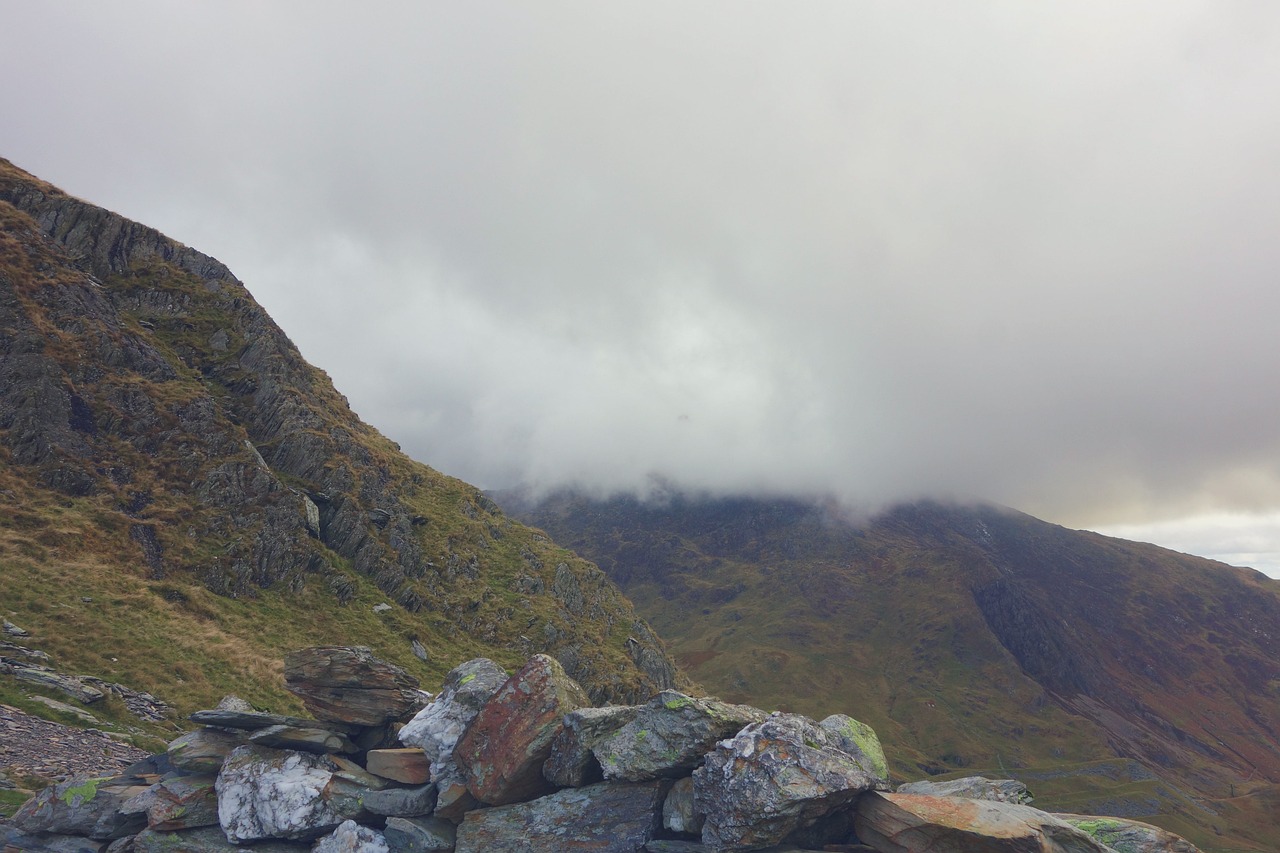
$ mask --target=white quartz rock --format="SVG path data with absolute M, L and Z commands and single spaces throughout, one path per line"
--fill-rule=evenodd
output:
M 224 762 L 216 783 L 219 823 L 229 840 L 238 843 L 268 838 L 309 839 L 323 834 L 343 822 L 345 816 L 338 813 L 324 794 L 333 776 L 332 765 L 324 756 L 246 745 L 234 749 Z

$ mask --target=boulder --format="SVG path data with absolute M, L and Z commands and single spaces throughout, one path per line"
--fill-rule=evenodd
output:
M 274 750 L 245 744 L 233 751 L 224 764 L 216 782 L 220 825 L 230 841 L 237 843 L 273 838 L 312 839 L 328 832 L 352 815 L 348 803 L 335 800 L 331 785 L 334 779 L 334 765 L 324 757 L 302 752 Z
M 114 778 L 97 778 L 77 777 L 45 789 L 21 806 L 8 820 L 12 825 L 26 832 L 84 836 L 99 840 L 110 840 L 134 834 L 147 825 L 143 814 L 123 814 L 121 808 L 125 802 L 146 790 L 146 786 L 131 785 Z
M 507 673 L 493 661 L 483 658 L 477 658 L 459 665 L 447 675 L 440 692 L 434 700 L 421 710 L 399 731 L 399 741 L 405 745 L 420 748 L 432 763 L 433 778 L 444 777 L 453 766 L 452 755 L 457 741 L 484 704 L 507 680 Z
M 238 732 L 228 732 L 210 728 L 200 728 L 181 736 L 168 744 L 167 753 L 170 761 L 174 767 L 193 773 L 217 773 L 229 754 L 234 750 L 245 743 L 246 736 Z
M 683 777 L 673 784 L 664 801 L 662 811 L 663 827 L 672 832 L 685 834 L 700 835 L 705 817 L 696 807 L 694 792 L 694 785 L 692 777 Z
M 122 813 L 145 813 L 148 828 L 158 831 L 171 831 L 217 825 L 219 821 L 215 777 L 211 775 L 193 775 L 189 776 L 176 776 L 162 780 L 126 802 L 121 807 Z
M 703 843 L 722 850 L 747 850 L 769 846 L 874 788 L 877 781 L 855 758 L 836 746 L 837 741 L 814 721 L 796 714 L 774 714 L 764 721 L 747 726 L 734 737 L 719 744 L 693 776 L 696 808 L 706 816 L 702 831 Z
M 897 853 L 1056 853 L 1115 853 L 1111 849 L 1064 821 L 1026 805 L 962 798 L 871 792 L 859 798 L 855 819 L 855 830 L 859 839 L 879 850 Z
M 500 805 L 531 799 L 552 789 L 542 774 L 542 766 L 549 756 L 552 741 L 563 725 L 563 716 L 578 708 L 590 705 L 590 698 L 553 657 L 539 654 L 534 656 L 498 689 L 475 717 L 457 743 L 452 755 L 472 794 L 481 802 Z
M 761 721 L 767 717 L 766 712 L 748 706 L 727 704 L 713 699 L 696 699 L 675 691 L 661 692 L 637 710 L 635 718 L 615 732 L 598 740 L 591 750 L 601 765 L 605 780 L 638 781 L 660 777 L 677 778 L 688 773 L 701 764 L 705 755 L 721 740 L 735 734 L 750 723 Z
M 608 706 L 600 708 L 586 707 L 572 711 L 563 718 L 564 725 L 553 741 L 550 754 L 543 768 L 544 778 L 558 787 L 580 787 L 603 779 L 603 772 L 591 749 L 603 738 L 613 734 L 634 719 L 639 709 L 635 706 Z
M 434 784 L 408 788 L 389 788 L 379 791 L 371 791 L 365 794 L 363 802 L 365 808 L 372 814 L 382 816 L 410 817 L 430 815 L 435 808 L 437 797 L 437 790 Z
M 387 843 L 382 833 L 370 828 L 361 826 L 350 819 L 341 824 L 329 835 L 323 837 L 312 847 L 312 853 L 389 853 Z
M 133 838 L 132 845 L 133 853 L 242 853 L 245 849 L 229 842 L 221 830 L 215 827 L 169 832 L 146 829 Z M 276 841 L 255 843 L 252 848 L 253 853 L 307 853 L 311 845 Z
M 317 647 L 292 652 L 285 656 L 285 673 L 286 689 L 300 697 L 308 711 L 322 720 L 366 726 L 375 726 L 404 716 L 422 705 L 423 697 L 416 680 L 401 668 L 374 657 L 370 649 L 363 647 Z
M 871 773 L 876 780 L 878 789 L 889 790 L 889 770 L 883 749 L 875 732 L 870 726 L 843 714 L 834 714 L 823 719 L 819 724 L 833 740 L 831 744 L 854 757 L 864 769 Z
M 368 772 L 387 779 L 407 784 L 419 785 L 431 781 L 430 762 L 421 749 L 409 747 L 397 749 L 381 749 L 369 750 L 366 754 L 366 768 Z
M 103 853 L 108 847 L 107 842 L 75 836 L 42 833 L 38 834 L 29 833 L 18 828 L 0 823 L 0 850 L 4 853 L 67 853 Z
M 975 776 L 939 782 L 923 781 L 904 784 L 897 788 L 897 793 L 942 797 L 949 796 L 1028 805 L 1033 801 L 1033 797 L 1024 784 L 1015 780 L 993 780 Z
M 392 817 L 387 820 L 384 835 L 391 853 L 432 853 L 432 851 L 455 851 L 456 829 L 454 824 L 438 817 L 410 818 Z
M 1158 827 L 1132 820 L 1112 817 L 1086 816 L 1070 814 L 1056 814 L 1053 816 L 1070 824 L 1096 840 L 1115 850 L 1125 853 L 1201 853 L 1197 847 L 1179 836 Z
M 468 812 L 457 832 L 457 853 L 552 851 L 594 851 L 598 853 L 634 853 L 643 849 L 659 827 L 662 802 L 670 783 L 664 780 L 652 780 L 644 783 L 601 783 L 581 788 L 566 789 L 529 802 Z

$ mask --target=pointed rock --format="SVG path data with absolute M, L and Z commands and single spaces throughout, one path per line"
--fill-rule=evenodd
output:
M 590 699 L 582 688 L 566 674 L 558 661 L 546 655 L 535 655 L 497 691 L 476 716 L 456 745 L 454 759 L 462 773 L 473 796 L 482 802 L 501 805 L 529 799 L 550 791 L 552 786 L 542 776 L 542 766 L 550 754 L 552 741 L 563 725 L 564 715 L 578 708 L 590 705 Z

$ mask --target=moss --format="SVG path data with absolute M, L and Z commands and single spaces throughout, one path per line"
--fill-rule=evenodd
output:
M 476 674 L 472 673 L 465 676 L 459 681 L 459 686 L 465 685 L 476 678 Z
M 878 737 L 873 729 L 869 726 L 856 720 L 850 719 L 842 729 L 842 733 L 855 743 L 866 758 L 870 760 L 877 775 L 885 779 L 889 777 L 887 761 Z
M 664 707 L 670 710 L 679 710 L 694 704 L 694 700 L 687 697 L 678 697 L 680 698 L 671 699 L 664 702 Z
M 65 788 L 57 795 L 60 800 L 70 806 L 77 806 L 92 800 L 96 794 L 98 786 L 110 777 L 88 779 L 76 785 L 71 785 Z

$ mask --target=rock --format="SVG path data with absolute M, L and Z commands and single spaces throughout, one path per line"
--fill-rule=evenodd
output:
M 81 721 L 95 726 L 101 725 L 101 721 L 96 717 L 80 708 L 36 694 L 28 696 L 30 700 L 35 701 L 55 711 L 73 716 Z
M 57 834 L 33 834 L 14 827 L 0 824 L 0 850 L 4 853 L 25 853 L 29 851 L 33 853 L 101 853 L 109 846 L 104 842 L 80 837 Z
M 428 853 L 432 851 L 454 851 L 457 831 L 455 825 L 444 819 L 432 817 L 414 819 L 410 818 L 392 817 L 387 820 L 384 835 L 391 853 Z
M 590 698 L 553 657 L 539 654 L 534 656 L 493 695 L 476 716 L 456 744 L 453 756 L 473 796 L 482 802 L 499 805 L 530 799 L 550 790 L 551 786 L 542 775 L 541 768 L 549 755 L 552 741 L 563 725 L 564 714 L 590 704 Z
M 601 768 L 591 749 L 603 738 L 613 734 L 635 718 L 638 711 L 637 706 L 607 706 L 600 708 L 580 708 L 565 715 L 563 728 L 553 740 L 550 754 L 543 768 L 544 777 L 553 784 L 562 787 L 579 787 L 604 779 Z
M 17 637 L 29 637 L 30 633 L 11 622 L 7 618 L 0 621 L 0 627 L 6 635 Z
M 663 825 L 665 829 L 678 833 L 700 835 L 705 817 L 696 807 L 694 793 L 694 785 L 692 777 L 683 777 L 673 784 L 664 801 L 662 811 Z
M 347 820 L 338 826 L 331 834 L 320 839 L 312 848 L 313 853 L 389 853 L 387 843 L 382 834 L 370 828 L 361 826 L 352 820 Z
M 411 642 L 411 651 L 416 658 L 424 662 L 429 662 L 430 659 L 427 650 L 419 640 L 415 638 Z
M 133 853 L 243 853 L 247 848 L 237 846 L 229 842 L 221 830 L 215 827 L 169 832 L 147 829 L 135 836 L 133 842 Z M 298 844 L 276 841 L 255 843 L 251 849 L 254 853 L 307 853 L 310 849 L 310 844 Z
M 48 654 L 40 650 L 34 649 L 30 649 L 24 646 L 9 642 L 4 641 L 0 641 L 0 656 L 10 656 L 23 657 L 48 663 L 51 659 Z
M 383 749 L 369 750 L 366 755 L 366 768 L 369 772 L 378 776 L 407 784 L 419 785 L 431 781 L 430 762 L 421 749 L 411 747 L 400 749 Z
M 1201 853 L 1197 847 L 1179 836 L 1155 826 L 1127 819 L 1069 814 L 1053 814 L 1058 818 L 1082 831 L 1095 840 L 1121 853 Z
M 373 606 L 371 610 L 375 613 L 382 613 L 387 612 L 393 609 L 391 605 L 384 602 Z
M 254 731 L 277 726 L 323 729 L 348 734 L 354 731 L 353 727 L 328 721 L 322 722 L 318 720 L 266 713 L 228 709 L 199 710 L 190 715 L 191 721 L 201 725 Z
M 836 740 L 815 722 L 798 715 L 776 714 L 759 723 L 750 724 L 730 740 L 722 741 L 706 758 L 704 765 L 693 773 L 696 808 L 705 815 L 702 842 L 718 849 L 745 850 L 776 844 L 791 833 L 874 788 L 877 779 L 852 756 L 835 746 Z
M 239 746 L 228 756 L 218 776 L 216 784 L 220 825 L 229 840 L 235 843 L 271 838 L 312 839 L 329 831 L 353 815 L 335 805 L 329 786 L 334 780 L 334 765 L 324 757 L 302 752 L 276 750 L 250 745 Z
M 430 815 L 434 810 L 437 799 L 437 791 L 435 783 L 409 788 L 389 788 L 379 791 L 371 791 L 364 796 L 363 805 L 371 814 L 390 817 L 410 817 Z
M 456 823 L 461 821 L 467 812 L 481 805 L 471 794 L 457 769 L 453 768 L 449 775 L 436 779 L 437 799 L 434 815 L 446 820 Z
M 211 775 L 177 776 L 162 780 L 121 805 L 121 812 L 128 814 L 145 813 L 148 828 L 158 831 L 171 831 L 217 825 L 219 821 L 217 794 L 215 788 L 215 777 Z
M 215 709 L 221 711 L 233 711 L 247 713 L 255 713 L 255 708 L 247 701 L 235 695 L 226 695 L 220 700 Z
M 863 768 L 873 775 L 876 780 L 878 789 L 889 790 L 889 770 L 883 749 L 874 730 L 869 726 L 844 714 L 834 714 L 823 719 L 819 724 L 833 739 L 833 745 L 855 758 Z
M 859 839 L 879 850 L 900 853 L 1034 853 L 1115 853 L 1110 849 L 1064 821 L 1025 805 L 961 798 L 871 792 L 859 798 L 855 819 L 855 830 Z
M 375 658 L 370 649 L 363 647 L 317 647 L 292 652 L 285 656 L 286 689 L 302 698 L 306 709 L 322 720 L 369 726 L 376 726 L 401 717 L 420 706 L 422 698 L 417 681 L 399 667 Z
M 642 849 L 658 829 L 663 798 L 670 783 L 664 780 L 652 780 L 644 783 L 601 783 L 581 788 L 566 789 L 529 802 L 468 812 L 457 832 L 457 853 L 520 851 L 594 851 L 601 853 L 633 853 Z
M 358 747 L 344 734 L 321 728 L 308 728 L 293 726 L 277 725 L 256 731 L 248 738 L 249 742 L 270 748 L 292 749 L 320 754 L 329 753 L 353 753 L 358 751 Z
M 721 740 L 735 734 L 750 723 L 761 721 L 767 717 L 766 712 L 743 705 L 732 705 L 712 699 L 697 699 L 675 691 L 663 691 L 637 710 L 636 717 L 617 731 L 597 741 L 591 750 L 601 765 L 605 780 L 637 781 L 659 777 L 674 778 L 687 774 L 702 763 L 704 756 Z
M 91 704 L 102 700 L 105 695 L 103 691 L 74 676 L 63 675 L 46 666 L 28 663 L 7 658 L 0 658 L 0 673 L 6 673 L 23 682 L 45 688 L 56 690 L 84 704 Z
M 432 762 L 433 778 L 440 778 L 453 767 L 452 754 L 458 739 L 479 710 L 507 679 L 507 673 L 493 661 L 483 658 L 477 658 L 466 662 L 453 669 L 447 676 L 440 692 L 434 700 L 421 710 L 399 731 L 399 741 L 406 745 L 420 748 Z
M 335 768 L 335 774 L 363 787 L 372 790 L 382 790 L 390 783 L 387 779 L 370 773 L 353 760 L 331 754 L 328 759 Z
M 99 840 L 115 839 L 136 833 L 145 827 L 145 818 L 139 814 L 122 814 L 120 808 L 127 800 L 147 789 L 143 786 L 122 784 L 113 778 L 94 778 L 78 777 L 45 789 L 19 808 L 9 820 L 11 824 L 26 832 L 85 836 Z
M 939 797 L 958 797 L 1028 805 L 1033 801 L 1033 797 L 1024 784 L 1015 780 L 993 780 L 975 776 L 939 782 L 923 781 L 904 784 L 898 787 L 897 794 L 914 794 Z
M 217 773 L 230 753 L 244 743 L 246 739 L 243 734 L 222 731 L 209 728 L 201 728 L 178 737 L 168 745 L 167 754 L 173 766 L 195 773 Z

